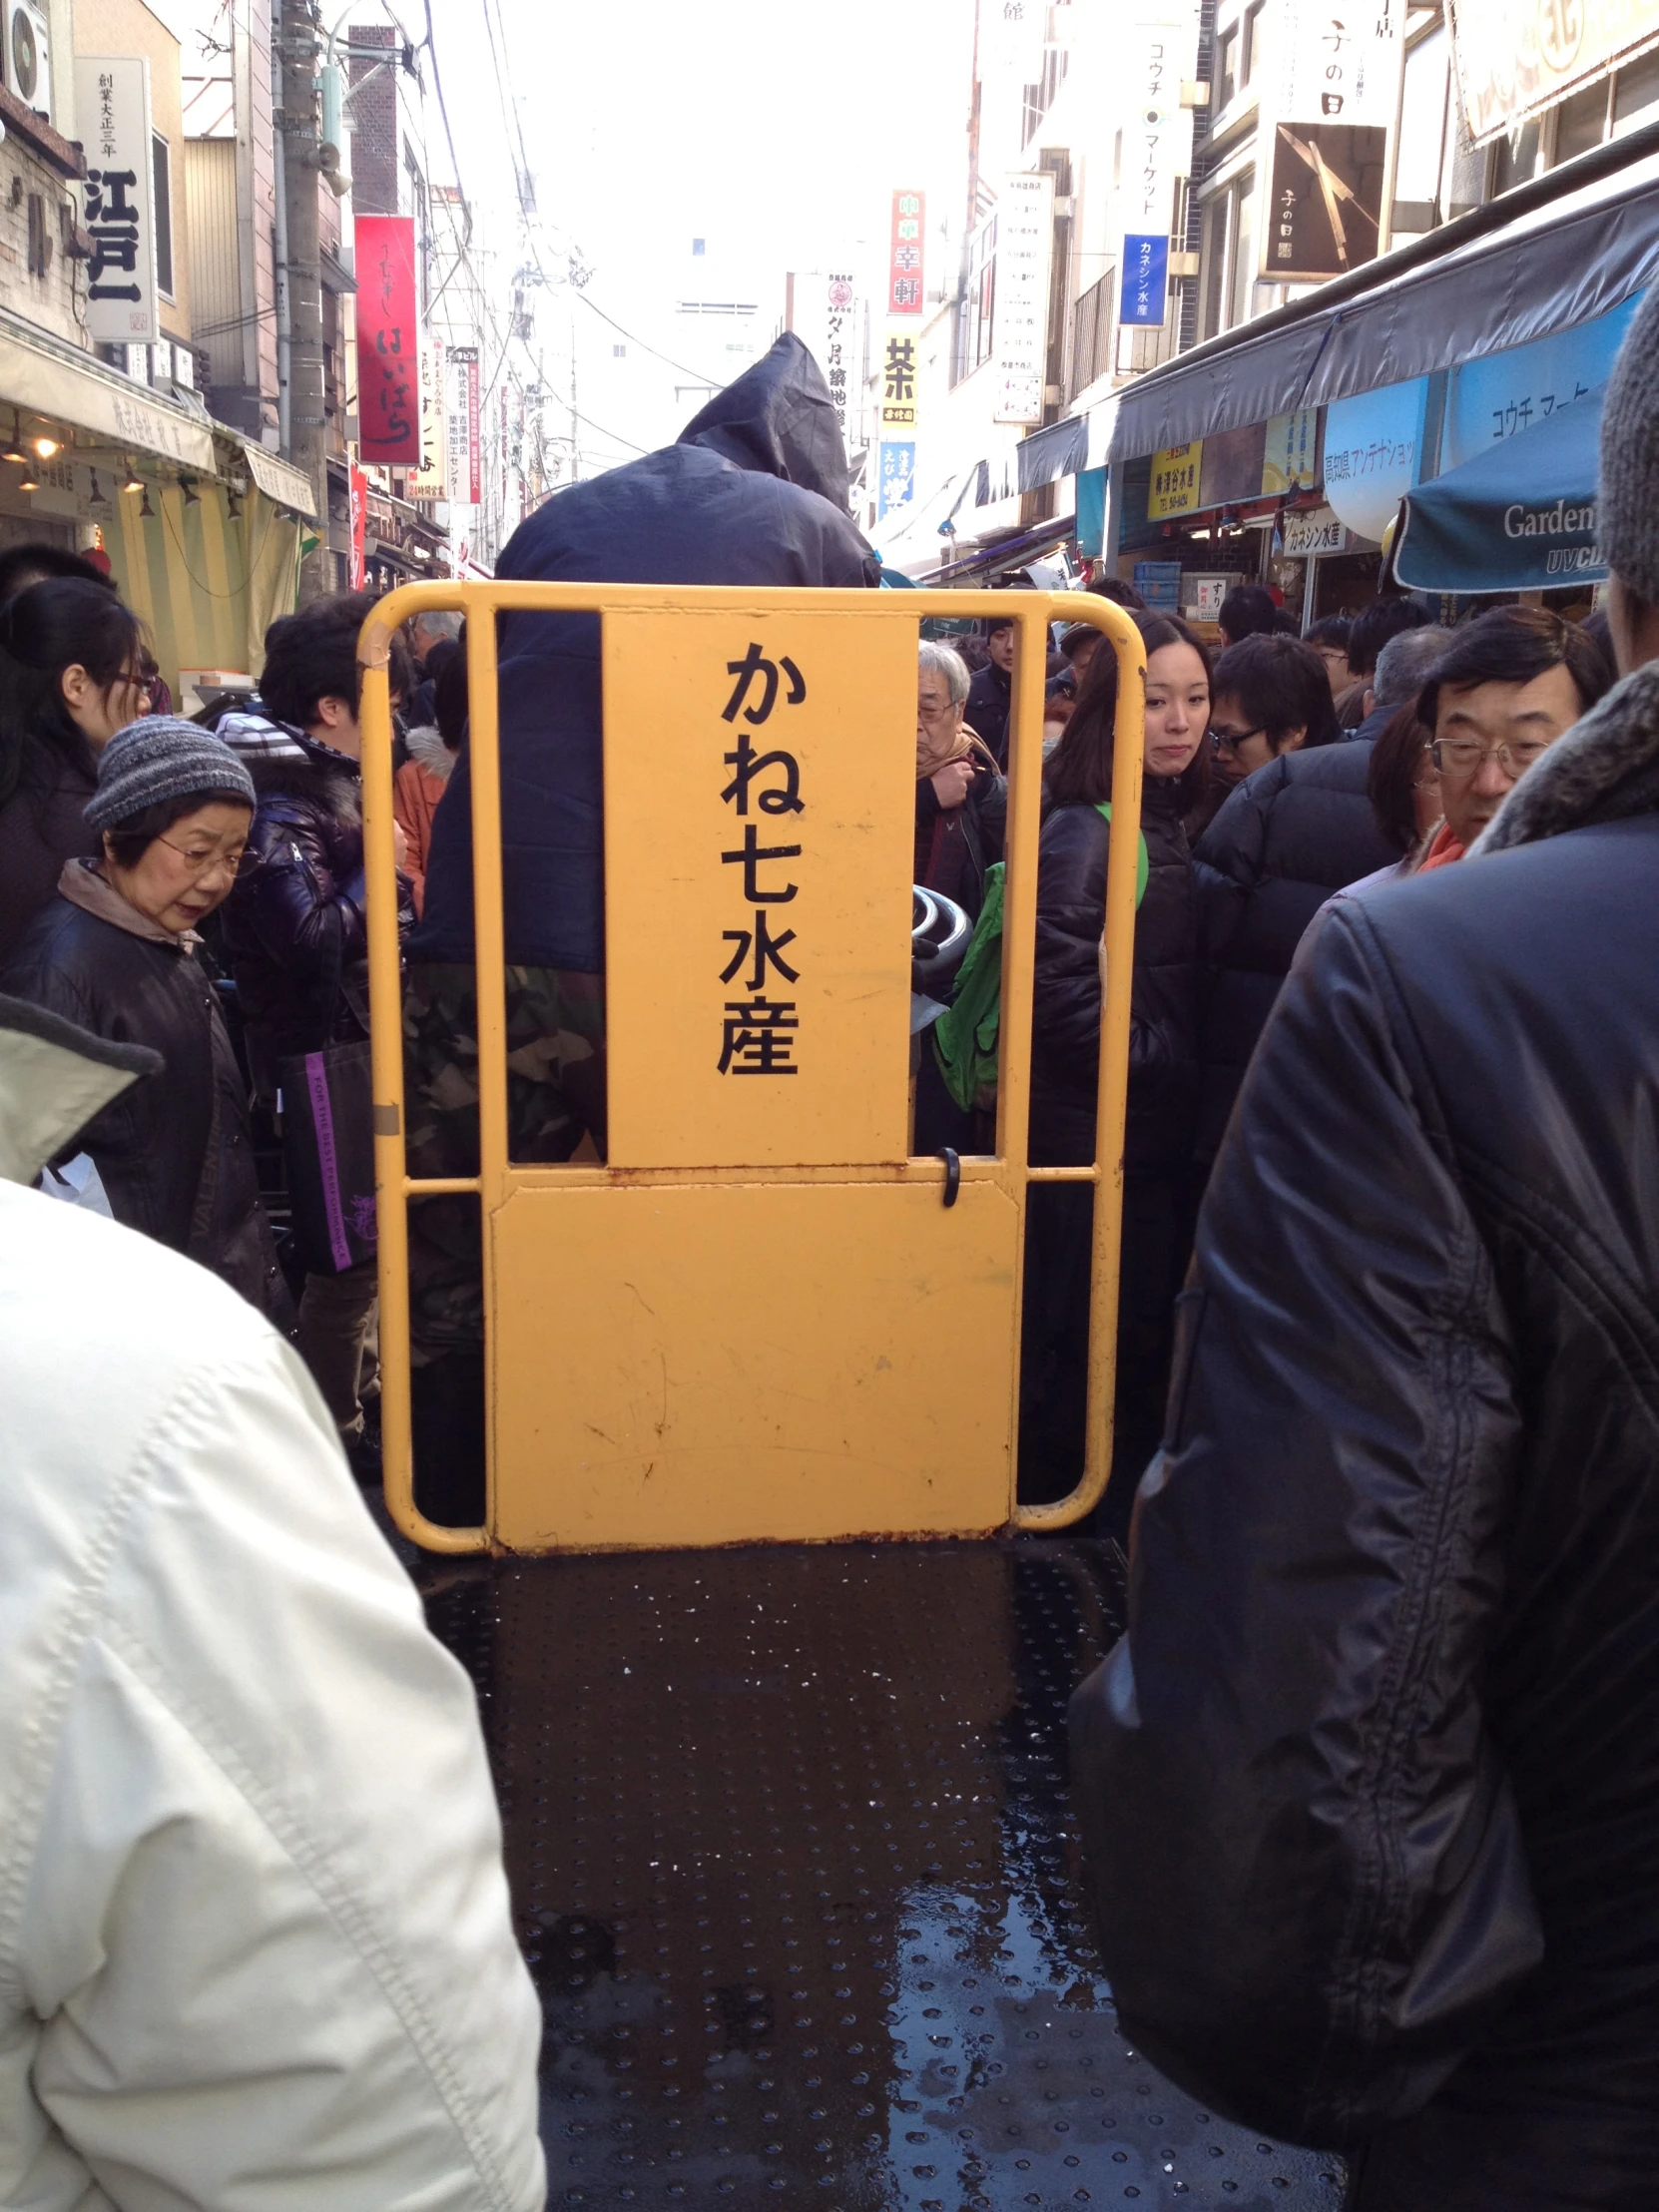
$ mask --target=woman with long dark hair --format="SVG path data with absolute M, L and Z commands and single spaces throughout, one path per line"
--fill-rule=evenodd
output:
M 1159 1440 L 1171 1350 L 1172 1312 L 1190 1241 L 1190 1160 L 1199 1075 L 1197 929 L 1191 854 L 1183 822 L 1201 797 L 1208 770 L 1210 660 L 1191 628 L 1172 616 L 1137 616 L 1147 653 L 1141 846 L 1134 958 L 1113 1476 L 1106 1523 L 1124 1529 L 1135 1486 Z M 1094 1158 L 1102 990 L 1101 961 L 1118 694 L 1118 657 L 1105 645 L 1095 656 L 1044 780 L 1049 807 L 1040 841 L 1029 1159 L 1036 1165 L 1085 1165 Z M 1075 1485 L 1082 1463 L 1093 1205 L 1088 1186 L 1034 1187 L 1029 1202 L 1021 1430 L 1022 1495 L 1059 1495 Z
M 39 581 L 0 606 L 0 961 L 10 955 L 33 917 L 53 899 L 65 861 L 100 849 L 83 813 L 96 788 L 98 756 L 118 731 L 146 711 L 145 650 L 139 622 L 108 587 L 78 576 Z

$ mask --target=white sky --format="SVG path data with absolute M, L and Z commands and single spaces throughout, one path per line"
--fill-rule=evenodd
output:
M 962 175 L 975 0 L 499 0 L 508 81 L 536 186 L 544 264 L 557 275 L 560 244 L 571 242 L 592 271 L 589 295 L 623 323 L 665 344 L 663 316 L 683 289 L 692 236 L 707 239 L 708 276 L 782 313 L 784 272 L 881 261 L 892 189 Z M 479 226 L 511 268 L 518 220 L 506 128 L 481 0 L 431 0 L 438 56 L 462 177 Z M 603 376 L 585 380 L 583 406 L 616 431 L 654 443 L 658 422 L 620 419 L 630 395 Z M 437 176 L 447 160 L 434 102 L 429 111 L 429 159 Z M 419 24 L 409 0 L 392 0 L 404 22 Z

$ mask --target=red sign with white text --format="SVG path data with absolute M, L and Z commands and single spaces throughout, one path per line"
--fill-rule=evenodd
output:
M 349 557 L 349 589 L 356 591 L 363 590 L 366 579 L 366 518 L 367 476 L 355 462 L 349 464 L 348 481 L 350 548 Z
M 359 449 L 363 463 L 373 465 L 417 465 L 421 462 L 419 341 L 413 217 L 358 215 L 355 221 Z
M 892 314 L 921 314 L 923 307 L 923 248 L 924 194 L 896 190 L 892 196 L 890 261 L 888 284 L 888 312 Z

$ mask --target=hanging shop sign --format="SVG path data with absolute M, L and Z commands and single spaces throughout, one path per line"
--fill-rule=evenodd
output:
M 1313 487 L 1319 483 L 1319 408 L 1310 406 L 1275 416 L 1267 422 L 1260 490 L 1265 497 L 1282 496 L 1292 491 Z
M 1585 89 L 1659 44 L 1659 22 L 1650 0 L 1450 0 L 1449 13 L 1459 103 L 1471 141 L 1477 146 L 1515 128 L 1572 93 Z
M 877 492 L 877 519 L 883 518 L 896 509 L 911 502 L 914 488 L 915 444 L 909 440 L 884 440 L 880 443 Z
M 1287 516 L 1283 525 L 1282 552 L 1288 558 L 1341 555 L 1351 549 L 1351 534 L 1335 511 L 1328 505 L 1306 512 Z
M 1401 29 L 1405 0 L 1374 0 L 1362 17 L 1343 0 L 1291 0 L 1275 24 L 1273 52 L 1279 58 L 1270 90 L 1272 147 L 1269 194 L 1261 225 L 1259 276 L 1277 281 L 1321 281 L 1374 260 L 1380 251 L 1389 140 L 1396 121 L 1402 60 Z
M 887 313 L 892 314 L 921 315 L 924 301 L 924 235 L 925 195 L 899 189 L 892 194 L 891 231 L 888 281 Z
M 407 497 L 419 500 L 443 500 L 450 496 L 447 441 L 446 372 L 443 341 L 423 334 L 420 347 L 421 373 L 420 395 L 421 465 L 408 478 Z
M 159 337 L 154 212 L 150 64 L 147 58 L 76 58 L 75 68 L 76 103 L 86 150 L 85 226 L 94 247 L 87 269 L 86 328 L 90 338 L 103 343 L 155 342 Z
M 848 430 L 849 397 L 855 385 L 854 364 L 856 348 L 856 299 L 854 281 L 850 272 L 831 272 L 827 278 L 825 292 L 825 342 L 824 363 L 831 400 L 844 446 L 851 446 Z
M 881 378 L 880 421 L 882 439 L 914 436 L 918 421 L 917 346 L 914 332 L 900 326 L 888 329 L 884 339 Z
M 1125 129 L 1123 175 L 1126 226 L 1121 255 L 1120 321 L 1125 326 L 1163 326 L 1168 309 L 1168 266 L 1176 175 L 1190 156 L 1190 125 L 1180 104 L 1180 85 L 1192 40 L 1189 22 L 1174 17 L 1135 23 L 1130 34 L 1130 65 L 1134 72 L 1132 119 Z
M 1422 441 L 1429 380 L 1419 378 L 1333 403 L 1327 407 L 1324 452 L 1325 497 L 1343 523 L 1362 537 L 1379 544 L 1396 515 L 1399 501 L 1418 482 L 1422 469 Z
M 349 588 L 354 591 L 364 589 L 366 577 L 366 538 L 368 483 L 365 471 L 355 462 L 349 462 L 348 468 L 349 534 L 350 539 L 348 564 Z
M 977 29 L 978 73 L 981 83 L 1018 87 L 1040 83 L 1043 75 L 1047 0 L 980 0 Z
M 1638 294 L 1603 316 L 1534 342 L 1468 361 L 1451 370 L 1447 399 L 1444 466 L 1450 469 L 1501 443 L 1551 419 L 1557 413 L 1594 395 L 1610 376 L 1614 359 L 1644 294 Z
M 1147 513 L 1149 521 L 1158 522 L 1198 512 L 1203 440 L 1163 448 L 1152 457 Z
M 1045 379 L 1054 180 L 1047 172 L 1016 172 L 1004 176 L 999 190 L 993 340 L 993 421 L 1029 425 L 1041 419 Z
M 360 214 L 356 219 L 357 330 L 360 454 L 365 465 L 418 466 L 422 458 L 420 401 L 419 326 L 416 299 L 414 218 Z
M 449 347 L 448 357 L 453 377 L 449 417 L 451 448 L 451 500 L 476 507 L 482 499 L 481 414 L 480 361 L 477 346 Z

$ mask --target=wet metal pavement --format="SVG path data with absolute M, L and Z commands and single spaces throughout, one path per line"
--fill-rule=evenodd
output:
M 547 2017 L 541 2094 L 551 2207 L 820 2206 L 827 2212 L 953 2212 L 1102 2205 L 1338 2208 L 1343 2174 L 1330 2156 L 1280 2147 L 1208 2115 L 1126 2043 L 1092 1952 L 1068 1802 L 1064 1714 L 1070 1690 L 1117 1633 L 1117 1556 L 1094 1542 L 1056 1542 L 959 1546 L 851 1546 L 426 1566 L 429 1617 L 476 1680 L 503 1805 L 514 1907 Z

